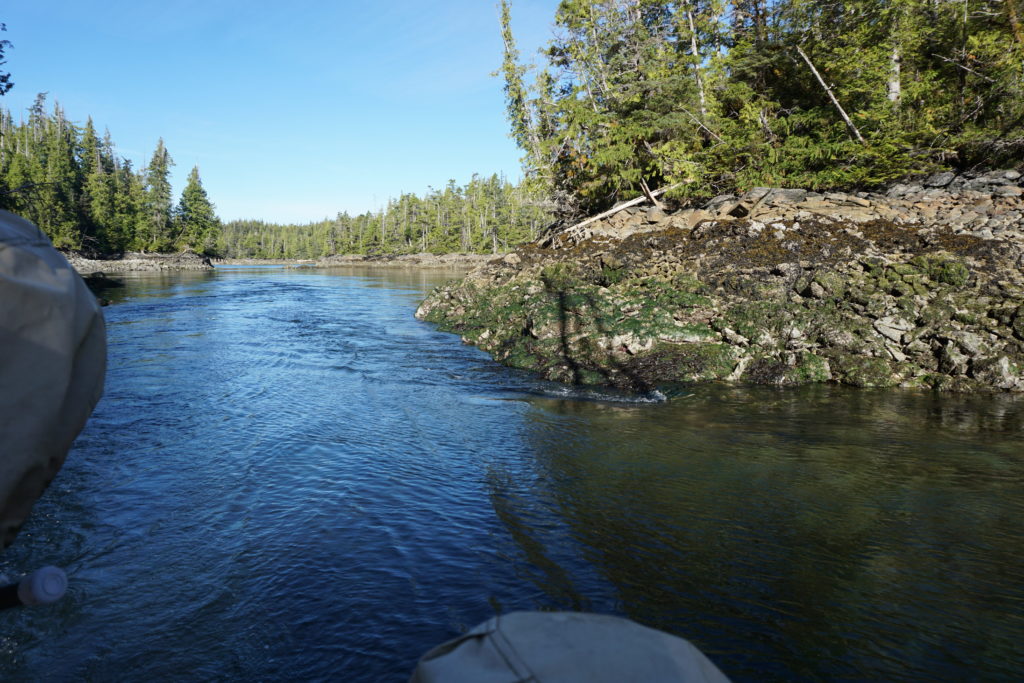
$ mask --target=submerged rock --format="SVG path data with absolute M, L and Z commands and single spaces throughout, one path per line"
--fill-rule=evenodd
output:
M 479 266 L 463 280 L 437 289 L 421 304 L 416 316 L 458 334 L 504 363 L 565 382 L 612 385 L 638 390 L 679 382 L 718 381 L 787 385 L 829 381 L 863 387 L 925 387 L 953 391 L 1024 391 L 1024 201 L 995 191 L 1020 178 L 1005 170 L 969 180 L 989 190 L 982 198 L 973 190 L 942 191 L 960 178 L 931 177 L 923 185 L 898 187 L 886 194 L 852 195 L 760 188 L 740 197 L 717 197 L 704 207 L 666 214 L 638 211 L 592 224 L 592 229 L 551 235 L 504 258 Z M 926 185 L 944 195 L 920 199 Z M 977 230 L 995 220 L 998 230 Z

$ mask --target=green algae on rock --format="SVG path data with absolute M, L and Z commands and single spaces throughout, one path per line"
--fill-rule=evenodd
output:
M 772 216 L 712 215 L 708 208 L 632 220 L 598 224 L 584 234 L 556 236 L 480 266 L 464 279 L 437 289 L 421 304 L 416 316 L 456 333 L 510 366 L 535 371 L 552 380 L 644 390 L 667 384 L 717 381 L 788 385 L 830 381 L 861 387 L 909 387 L 956 391 L 1024 391 L 1024 244 L 1019 218 L 1024 202 L 1018 197 L 992 197 L 990 209 L 1011 217 L 998 236 L 982 228 L 922 220 L 919 207 L 880 196 L 808 198 L 806 193 L 757 205 Z

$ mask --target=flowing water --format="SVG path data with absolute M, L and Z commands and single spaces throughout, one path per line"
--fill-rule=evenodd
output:
M 68 568 L 70 594 L 56 606 L 0 612 L 0 678 L 7 680 L 405 680 L 420 653 L 497 613 L 523 609 L 584 610 L 618 614 L 692 639 L 734 680 L 1011 679 L 1024 669 L 1024 400 L 817 387 L 794 389 L 698 387 L 672 392 L 668 400 L 567 389 L 497 365 L 485 355 L 411 316 L 420 298 L 445 275 L 425 272 L 234 267 L 210 273 L 127 279 L 126 288 L 108 291 L 109 370 L 105 397 L 15 545 L 2 556 L 0 570 L 11 576 L 49 562 Z

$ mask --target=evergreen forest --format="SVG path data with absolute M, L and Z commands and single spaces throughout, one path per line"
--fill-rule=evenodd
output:
M 404 192 L 379 210 L 353 216 L 340 212 L 335 218 L 302 225 L 283 225 L 254 220 L 219 221 L 196 168 L 192 169 L 180 198 L 174 202 L 169 175 L 174 162 L 161 139 L 146 166 L 135 169 L 131 161 L 118 155 L 108 130 L 100 138 L 90 117 L 82 127 L 69 120 L 59 103 L 47 110 L 45 93 L 38 95 L 25 120 L 17 124 L 10 111 L 0 108 L 0 207 L 33 221 L 49 236 L 57 248 L 93 255 L 113 255 L 128 252 L 166 252 L 188 250 L 228 258 L 313 259 L 338 253 L 381 254 L 472 252 L 500 252 L 533 238 L 551 222 L 550 203 L 537 190 L 513 184 L 498 175 L 476 176 L 460 187 L 453 179 L 441 190 L 430 190 L 422 196 Z
M 25 120 L 16 124 L 10 111 L 0 108 L 0 208 L 19 214 L 39 226 L 59 249 L 73 250 L 92 255 L 122 253 L 126 251 L 157 252 L 189 250 L 208 252 L 215 246 L 220 226 L 214 208 L 204 188 L 197 168 L 192 169 L 179 201 L 174 203 L 169 175 L 173 160 L 160 139 L 147 166 L 136 170 L 130 161 L 118 155 L 108 131 L 100 138 L 90 117 L 82 127 L 69 120 L 58 103 L 47 111 L 45 93 L 38 95 Z
M 548 203 L 537 191 L 529 191 L 525 185 L 515 185 L 497 175 L 486 177 L 476 175 L 461 187 L 452 180 L 441 190 L 432 189 L 423 196 L 407 193 L 389 201 L 381 210 L 352 216 L 340 212 L 335 218 L 304 225 L 283 225 L 254 221 L 231 221 L 222 226 L 217 252 L 228 258 L 313 259 L 334 254 L 404 254 L 420 252 L 443 253 L 459 252 L 490 253 L 504 252 L 516 245 L 534 238 L 552 221 Z
M 512 28 L 512 2 L 501 0 L 498 11 L 504 47 L 501 69 L 512 137 L 522 150 L 524 180 L 517 184 L 495 175 L 392 199 L 382 209 L 353 216 L 347 213 L 306 225 L 279 225 L 251 219 L 222 224 L 195 168 L 176 202 L 169 181 L 172 158 L 161 139 L 147 164 L 138 168 L 117 153 L 109 133 L 100 136 L 90 118 L 82 126 L 70 120 L 58 104 L 47 109 L 45 92 L 17 123 L 10 112 L 0 108 L 0 206 L 39 224 L 58 248 L 96 254 L 190 250 L 232 258 L 316 258 L 336 253 L 499 252 L 535 237 L 555 219 L 571 220 L 662 189 L 680 202 L 761 186 L 867 190 L 909 175 L 940 170 L 1019 165 L 1024 156 L 1024 0 L 562 0 L 555 14 L 553 38 L 533 62 L 521 59 Z M 0 72 L 0 95 L 11 87 L 10 74 Z
M 698 197 L 761 186 L 845 189 L 873 187 L 906 175 L 948 168 L 1014 165 L 1024 156 L 1024 0 L 562 0 L 556 12 L 554 37 L 534 63 L 521 61 L 511 26 L 511 2 L 502 0 L 500 7 L 504 52 L 502 71 L 512 134 L 524 153 L 523 164 L 532 184 L 556 201 L 561 214 L 578 217 L 667 185 L 676 197 Z

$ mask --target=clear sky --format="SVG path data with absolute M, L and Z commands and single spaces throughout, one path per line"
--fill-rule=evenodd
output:
M 453 178 L 462 185 L 474 172 L 519 178 L 519 152 L 507 135 L 501 79 L 490 77 L 502 62 L 497 0 L 288 0 L 3 0 L 0 16 L 12 44 L 4 70 L 10 71 L 16 87 L 0 101 L 18 119 L 42 90 L 61 104 L 69 118 L 82 124 L 91 115 L 99 131 L 109 128 L 119 154 L 143 166 L 162 136 L 176 164 L 172 179 L 178 194 L 191 167 L 198 164 L 203 182 L 222 219 L 257 218 L 278 222 L 308 222 L 346 211 L 354 213 L 375 209 L 402 191 L 420 194 Z M 522 54 L 530 59 L 549 38 L 557 0 L 513 0 L 513 24 Z

